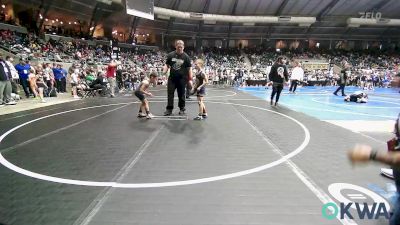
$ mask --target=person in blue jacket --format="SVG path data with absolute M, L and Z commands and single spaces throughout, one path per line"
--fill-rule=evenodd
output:
M 56 81 L 57 92 L 59 93 L 63 93 L 66 92 L 66 71 L 64 70 L 63 69 L 59 63 L 56 68 L 55 66 L 52 70 Z
M 31 68 L 28 61 L 24 61 L 24 59 L 20 59 L 20 63 L 16 65 L 15 66 L 16 70 L 17 70 L 19 75 L 20 83 L 22 86 L 24 91 L 27 98 L 29 98 L 31 92 L 32 93 L 34 92 L 30 91 L 28 78 L 29 72 Z

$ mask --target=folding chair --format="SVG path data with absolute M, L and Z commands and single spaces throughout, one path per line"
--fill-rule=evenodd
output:
M 81 89 L 82 91 L 83 92 L 81 97 L 83 98 L 94 97 L 96 96 L 96 89 L 90 87 L 88 83 L 85 81 L 84 80 L 81 84 L 81 85 L 83 88 Z

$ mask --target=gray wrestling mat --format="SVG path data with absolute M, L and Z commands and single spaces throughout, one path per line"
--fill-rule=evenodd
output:
M 337 189 L 347 199 L 358 196 L 360 202 L 387 201 L 383 194 L 393 182 L 379 175 L 380 165 L 354 168 L 347 162 L 346 151 L 357 143 L 365 143 L 377 146 L 372 140 L 358 134 L 283 107 L 272 107 L 266 102 L 233 89 L 211 89 L 206 97 L 209 119 L 194 122 L 198 106 L 196 101 L 187 102 L 187 116 L 183 121 L 165 117 L 149 120 L 136 118 L 139 105 L 134 97 L 125 96 L 112 99 L 97 98 L 59 105 L 54 109 L 40 112 L 34 110 L 0 117 L 0 132 L 2 139 L 0 146 L 0 222 L 9 225 L 68 225 L 73 224 L 110 225 L 205 225 L 274 224 L 278 225 L 345 224 L 388 224 L 386 219 L 373 220 L 359 219 L 355 209 L 350 209 L 355 220 L 325 219 L 322 214 L 322 206 L 329 202 L 340 203 L 340 196 L 333 194 Z M 160 89 L 151 101 L 151 113 L 161 116 L 166 107 L 165 90 Z M 375 193 L 371 198 L 365 190 Z

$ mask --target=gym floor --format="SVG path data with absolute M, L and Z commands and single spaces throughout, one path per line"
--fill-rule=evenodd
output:
M 363 105 L 353 105 L 343 102 L 342 97 L 332 96 L 333 88 L 300 88 L 297 95 L 283 93 L 279 107 L 271 107 L 268 102 L 270 90 L 255 87 L 234 89 L 209 89 L 206 101 L 209 116 L 208 120 L 198 121 L 191 120 L 197 115 L 197 101 L 187 102 L 188 119 L 176 117 L 160 117 L 150 120 L 136 118 L 139 105 L 133 96 L 124 96 L 113 99 L 95 98 L 0 116 L 0 223 L 11 225 L 15 224 L 54 225 L 72 224 L 119 225 L 141 224 L 145 225 L 168 224 L 172 225 L 205 224 L 226 225 L 251 224 L 307 225 L 314 224 L 388 224 L 387 219 L 369 220 L 345 220 L 324 218 L 321 211 L 324 204 L 341 200 L 331 192 L 339 184 L 346 188 L 341 194 L 350 198 L 356 196 L 362 202 L 370 202 L 379 198 L 390 203 L 394 193 L 392 181 L 379 175 L 380 165 L 352 168 L 345 153 L 357 143 L 364 143 L 384 149 L 391 133 L 369 131 L 357 132 L 336 125 L 330 121 L 392 121 L 396 118 L 400 104 L 395 91 L 377 90 L 370 94 L 370 102 Z M 166 89 L 161 87 L 152 90 L 156 96 L 151 99 L 151 112 L 160 116 L 166 107 Z

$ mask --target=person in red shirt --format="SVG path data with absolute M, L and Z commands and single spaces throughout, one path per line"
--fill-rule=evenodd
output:
M 112 60 L 110 64 L 108 65 L 106 74 L 108 81 L 110 85 L 111 92 L 111 96 L 109 97 L 114 98 L 115 96 L 116 80 L 116 76 L 117 64 L 115 60 Z

